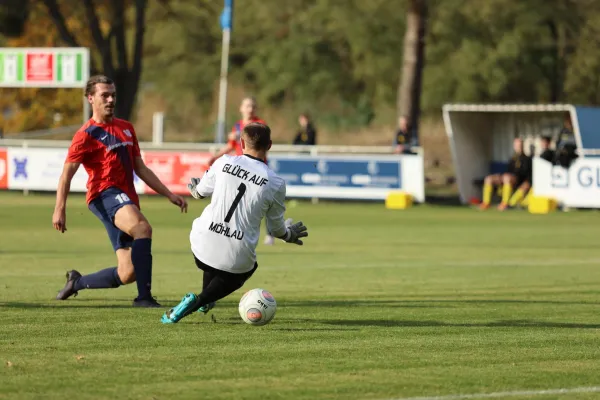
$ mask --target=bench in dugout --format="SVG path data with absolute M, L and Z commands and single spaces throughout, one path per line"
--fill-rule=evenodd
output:
M 492 161 L 490 165 L 489 171 L 487 175 L 482 177 L 474 179 L 472 183 L 481 191 L 482 189 L 485 178 L 488 175 L 499 174 L 504 174 L 508 169 L 508 162 Z

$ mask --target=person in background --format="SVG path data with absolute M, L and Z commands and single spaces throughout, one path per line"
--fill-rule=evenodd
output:
M 514 153 L 509 162 L 507 172 L 503 174 L 495 174 L 489 175 L 484 179 L 483 196 L 483 200 L 480 206 L 482 210 L 489 208 L 491 201 L 494 186 L 502 186 L 502 201 L 497 210 L 503 211 L 509 207 L 513 207 L 521 203 L 531 186 L 532 178 L 532 159 L 524 153 L 524 143 L 522 138 L 515 138 L 513 142 Z M 513 196 L 513 189 L 516 189 Z
M 103 224 L 107 232 L 117 259 L 117 265 L 88 275 L 82 275 L 76 270 L 67 271 L 67 281 L 56 297 L 57 300 L 65 300 L 85 289 L 116 288 L 133 282 L 137 283 L 138 295 L 133 301 L 133 307 L 161 307 L 151 293 L 152 271 L 152 228 L 140 208 L 140 202 L 134 184 L 134 173 L 152 189 L 165 197 L 183 212 L 187 212 L 187 202 L 183 197 L 173 194 L 145 164 L 142 157 L 134 127 L 130 122 L 113 117 L 117 96 L 114 81 L 107 76 L 95 75 L 87 81 L 85 93 L 93 111 L 92 117 L 76 132 L 69 148 L 57 189 L 55 209 L 52 218 L 54 228 L 64 234 L 66 230 L 66 207 L 72 179 L 82 164 L 88 175 L 86 202 L 90 210 Z
M 227 144 L 216 154 L 209 160 L 209 167 L 219 158 L 224 155 L 228 154 L 243 155 L 243 150 L 241 144 L 241 135 L 246 125 L 253 123 L 258 123 L 266 125 L 266 122 L 256 115 L 257 103 L 254 97 L 248 96 L 242 100 L 239 111 L 242 117 L 238 122 L 236 122 L 229 135 Z M 269 245 L 273 245 L 275 242 L 274 237 L 267 233 L 264 240 L 264 244 Z
M 406 116 L 401 116 L 398 120 L 398 128 L 396 132 L 394 143 L 395 148 L 394 151 L 397 154 L 411 154 L 410 144 L 412 139 L 410 128 L 410 124 Z
M 293 142 L 294 145 L 316 145 L 316 130 L 312 122 L 308 113 L 303 113 L 299 115 L 298 120 L 300 127 L 301 127 L 296 136 Z
M 542 137 L 541 138 L 541 149 L 540 158 L 541 158 L 551 163 L 553 163 L 555 158 L 555 153 L 554 151 L 550 149 L 551 139 L 550 137 L 544 136 Z
M 223 155 L 228 154 L 242 155 L 243 153 L 240 139 L 242 131 L 247 124 L 254 122 L 265 124 L 267 123 L 256 115 L 257 105 L 256 100 L 252 97 L 248 96 L 243 99 L 240 105 L 240 109 L 239 109 L 242 119 L 236 122 L 229 135 L 227 144 L 216 154 L 209 160 L 209 166 L 213 164 L 217 159 Z
M 577 147 L 570 115 L 566 114 L 564 118 L 563 128 L 562 128 L 556 141 L 556 145 L 555 164 L 568 168 L 573 161 L 578 157 L 577 152 Z

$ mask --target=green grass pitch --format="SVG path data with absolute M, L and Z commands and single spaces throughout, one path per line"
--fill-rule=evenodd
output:
M 214 312 L 216 324 L 207 316 L 193 316 L 169 327 L 158 322 L 164 310 L 142 310 L 130 308 L 136 285 L 111 290 L 81 291 L 78 297 L 60 303 L 52 299 L 63 285 L 65 270 L 75 268 L 86 274 L 115 264 L 115 258 L 103 227 L 87 209 L 82 195 L 70 197 L 67 219 L 68 232 L 62 235 L 52 229 L 53 196 L 0 193 L 0 399 L 393 399 L 531 390 L 536 393 L 516 395 L 510 399 L 599 399 L 600 392 L 542 394 L 541 390 L 600 386 L 600 212 L 586 211 L 535 216 L 522 212 L 480 212 L 469 209 L 420 206 L 404 211 L 389 211 L 379 204 L 299 203 L 288 209 L 288 216 L 305 221 L 311 234 L 302 248 L 279 242 L 273 247 L 259 245 L 259 270 L 243 289 L 220 302 Z M 142 206 L 154 229 L 154 293 L 166 308 L 177 303 L 187 291 L 198 291 L 202 276 L 192 262 L 188 238 L 192 220 L 200 214 L 206 202 L 191 200 L 189 214 L 182 215 L 164 199 L 143 197 Z M 237 314 L 237 303 L 244 290 L 258 286 L 271 290 L 279 304 L 274 322 L 261 328 L 244 324 Z

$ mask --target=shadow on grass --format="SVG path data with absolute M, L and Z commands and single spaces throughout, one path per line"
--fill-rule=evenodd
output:
M 279 318 L 279 321 L 290 324 L 300 324 L 305 323 L 337 326 L 337 328 L 307 327 L 303 328 L 287 327 L 277 327 L 273 330 L 292 332 L 298 332 L 346 330 L 357 330 L 361 327 L 377 327 L 382 328 L 405 327 L 448 327 L 471 328 L 547 328 L 570 329 L 600 329 L 600 324 L 595 324 L 525 320 L 506 320 L 483 322 L 464 322 L 458 323 L 429 320 L 398 320 L 376 319 L 348 320 L 338 319 L 331 320 L 317 319 L 299 319 Z M 77 301 L 70 301 L 69 303 L 59 302 L 53 304 L 14 302 L 0 302 L 0 308 L 21 309 L 27 310 L 44 309 L 127 309 L 134 308 L 129 304 L 82 304 Z M 216 316 L 216 324 L 239 325 L 241 321 L 237 318 L 220 318 Z M 194 321 L 193 324 L 202 324 L 211 323 L 210 320 Z M 158 312 L 159 309 L 151 309 Z M 100 302 L 103 300 L 95 300 Z
M 282 301 L 278 302 L 278 306 L 284 308 L 295 308 L 299 307 L 308 308 L 359 308 L 366 307 L 415 308 L 459 308 L 465 305 L 491 305 L 504 304 L 527 305 L 584 305 L 599 306 L 600 302 L 583 302 L 540 300 L 508 299 L 499 299 L 487 300 L 483 299 L 455 300 L 450 299 L 436 300 L 366 300 L 320 300 Z M 0 302 L 0 307 L 28 309 L 41 308 L 90 308 L 94 309 L 111 308 L 132 308 L 132 298 L 78 298 L 63 301 L 31 303 L 23 302 Z M 178 304 L 182 299 L 158 299 L 163 308 L 169 308 Z M 229 299 L 219 301 L 219 307 L 237 307 L 237 302 Z
M 44 303 L 35 303 L 13 302 L 6 302 L 0 303 L 0 308 L 10 308 L 31 310 L 38 309 L 124 309 L 133 308 L 129 299 L 128 304 L 110 304 L 102 303 L 102 300 L 96 300 L 98 304 L 82 304 L 78 301 L 58 302 L 52 304 Z
M 278 303 L 278 305 L 288 307 L 384 307 L 421 308 L 457 308 L 462 304 L 508 304 L 551 305 L 586 305 L 599 306 L 600 302 L 581 302 L 550 300 L 509 299 L 479 299 L 457 300 L 448 299 L 434 300 L 408 300 L 400 299 L 398 300 L 323 300 L 283 301 Z
M 303 301 L 284 301 L 278 302 L 278 306 L 285 307 L 341 307 L 345 308 L 362 307 L 389 307 L 412 308 L 454 308 L 455 306 L 443 304 L 433 304 L 436 302 L 430 302 L 431 304 L 423 302 L 396 300 L 366 300 L 319 300 Z
M 357 331 L 361 328 L 358 327 L 347 326 L 331 327 L 329 328 L 316 326 L 294 327 L 286 327 L 269 325 L 270 330 L 284 332 L 310 332 Z M 186 323 L 193 325 L 215 324 L 220 325 L 238 325 L 243 326 L 244 322 L 239 318 L 233 318 L 229 317 L 223 318 L 217 316 L 213 319 L 204 316 L 205 319 L 200 320 L 187 320 Z M 306 324 L 304 323 L 320 324 L 322 321 L 315 320 L 299 319 L 299 320 L 280 318 L 276 318 L 277 322 L 290 323 L 299 323 Z
M 568 323 L 570 322 L 552 322 L 528 320 L 504 320 L 488 322 L 472 323 L 473 322 L 457 323 L 426 320 L 422 321 L 402 320 L 321 320 L 313 322 L 319 322 L 323 324 L 338 326 L 382 327 L 455 327 L 478 328 L 487 327 L 491 328 L 504 327 L 508 327 L 513 328 L 517 327 L 528 328 L 554 328 L 577 329 L 600 329 L 600 324 Z

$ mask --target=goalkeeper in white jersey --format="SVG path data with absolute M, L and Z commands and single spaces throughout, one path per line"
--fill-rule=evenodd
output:
M 165 324 L 176 323 L 184 317 L 196 311 L 206 313 L 214 306 L 215 302 L 227 296 L 243 286 L 246 280 L 251 277 L 258 267 L 255 250 L 259 240 L 261 220 L 266 217 L 267 229 L 273 236 L 292 244 L 303 245 L 301 238 L 308 236 L 307 229 L 301 221 L 293 224 L 291 220 L 284 220 L 286 190 L 285 181 L 274 173 L 264 161 L 271 146 L 270 127 L 260 123 L 250 123 L 244 127 L 241 138 L 243 156 L 221 156 L 211 167 L 201 179 L 193 178 L 188 186 L 192 195 L 197 199 L 211 197 L 211 202 L 204 210 L 201 216 L 194 221 L 190 235 L 191 247 L 197 267 L 203 271 L 203 285 L 201 294 L 187 293 L 177 306 L 167 311 L 160 320 Z

